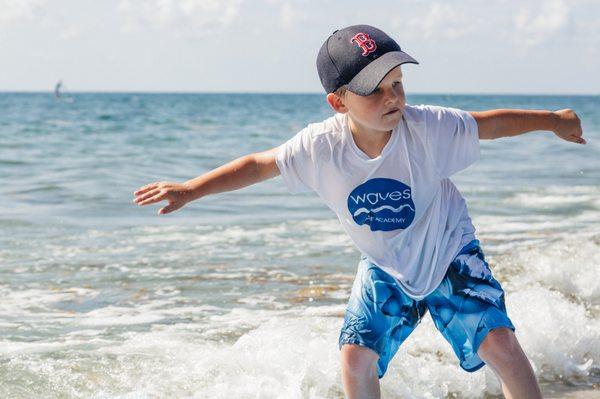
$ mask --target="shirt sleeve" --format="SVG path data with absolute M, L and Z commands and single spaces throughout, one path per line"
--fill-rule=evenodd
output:
M 427 137 L 426 142 L 433 159 L 434 166 L 441 177 L 446 178 L 466 168 L 480 158 L 480 149 L 477 122 L 468 112 L 454 108 L 429 106 L 425 108 L 426 131 Z
M 317 167 L 314 154 L 314 142 L 311 136 L 310 126 L 298 132 L 294 137 L 279 146 L 276 155 L 276 163 L 287 188 L 290 193 L 297 193 L 314 191 L 316 186 Z

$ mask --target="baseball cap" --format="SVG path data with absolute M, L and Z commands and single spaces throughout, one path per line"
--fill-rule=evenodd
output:
M 406 53 L 402 51 L 399 45 L 383 31 L 368 25 L 354 25 L 333 32 L 321 47 L 317 57 L 317 68 L 322 85 L 327 93 L 333 92 L 343 85 L 348 85 L 348 90 L 359 95 L 364 96 L 371 94 L 390 71 L 399 65 L 406 63 L 419 64 L 416 60 Z

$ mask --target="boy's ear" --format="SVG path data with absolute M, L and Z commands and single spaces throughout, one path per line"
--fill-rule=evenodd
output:
M 344 113 L 348 112 L 348 108 L 345 105 L 342 97 L 334 93 L 328 93 L 326 99 L 329 104 L 336 112 L 340 113 Z

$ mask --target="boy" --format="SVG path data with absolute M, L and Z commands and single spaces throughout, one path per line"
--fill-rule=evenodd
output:
M 463 198 L 448 177 L 469 166 L 479 157 L 479 140 L 518 135 L 532 130 L 550 130 L 564 140 L 585 144 L 578 117 L 571 110 L 549 111 L 499 110 L 472 112 L 433 106 L 412 106 L 405 103 L 400 64 L 418 62 L 400 49 L 397 43 L 383 32 L 371 26 L 357 25 L 335 31 L 322 46 L 317 59 L 318 72 L 329 103 L 337 114 L 320 123 L 311 124 L 285 143 L 270 150 L 242 157 L 183 184 L 164 182 L 149 184 L 135 192 L 135 203 L 145 205 L 165 200 L 169 202 L 158 214 L 171 213 L 191 201 L 207 195 L 240 188 L 281 174 L 290 192 L 315 191 L 337 215 L 342 225 L 362 254 L 339 339 L 344 390 L 349 398 L 374 398 L 380 396 L 378 379 L 382 378 L 392 357 L 426 312 L 430 312 L 436 326 L 452 346 L 464 370 L 472 372 L 487 363 L 500 379 L 507 398 L 540 398 L 541 394 L 532 369 L 513 332 L 515 328 L 506 313 L 503 289 L 493 277 L 481 250 Z

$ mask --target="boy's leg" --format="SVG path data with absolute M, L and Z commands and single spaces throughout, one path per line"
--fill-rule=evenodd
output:
M 500 379 L 505 397 L 509 399 L 516 398 L 529 398 L 533 399 L 542 398 L 539 386 L 531 366 L 516 337 L 511 329 L 507 328 L 498 328 L 489 332 L 481 344 L 477 353 L 482 360 L 489 366 Z
M 379 379 L 383 377 L 391 360 L 404 340 L 409 336 L 419 322 L 421 317 L 426 311 L 425 304 L 415 301 L 404 294 L 393 278 L 382 270 L 369 262 L 366 258 L 361 258 L 344 319 L 344 323 L 340 332 L 339 343 L 341 354 L 342 375 L 345 392 L 348 398 L 379 398 Z
M 373 351 L 365 347 L 353 344 L 344 344 L 341 349 L 341 355 L 342 375 L 343 385 L 348 399 L 376 399 L 380 398 L 380 392 L 377 365 L 378 355 Z
M 437 289 L 426 298 L 429 310 L 436 326 L 452 346 L 464 370 L 471 372 L 478 370 L 487 363 L 499 378 L 507 398 L 541 398 L 540 390 L 531 367 L 514 334 L 514 326 L 507 315 L 504 298 L 504 292 L 499 282 L 494 279 L 477 240 L 464 247 L 452 262 L 444 279 Z

